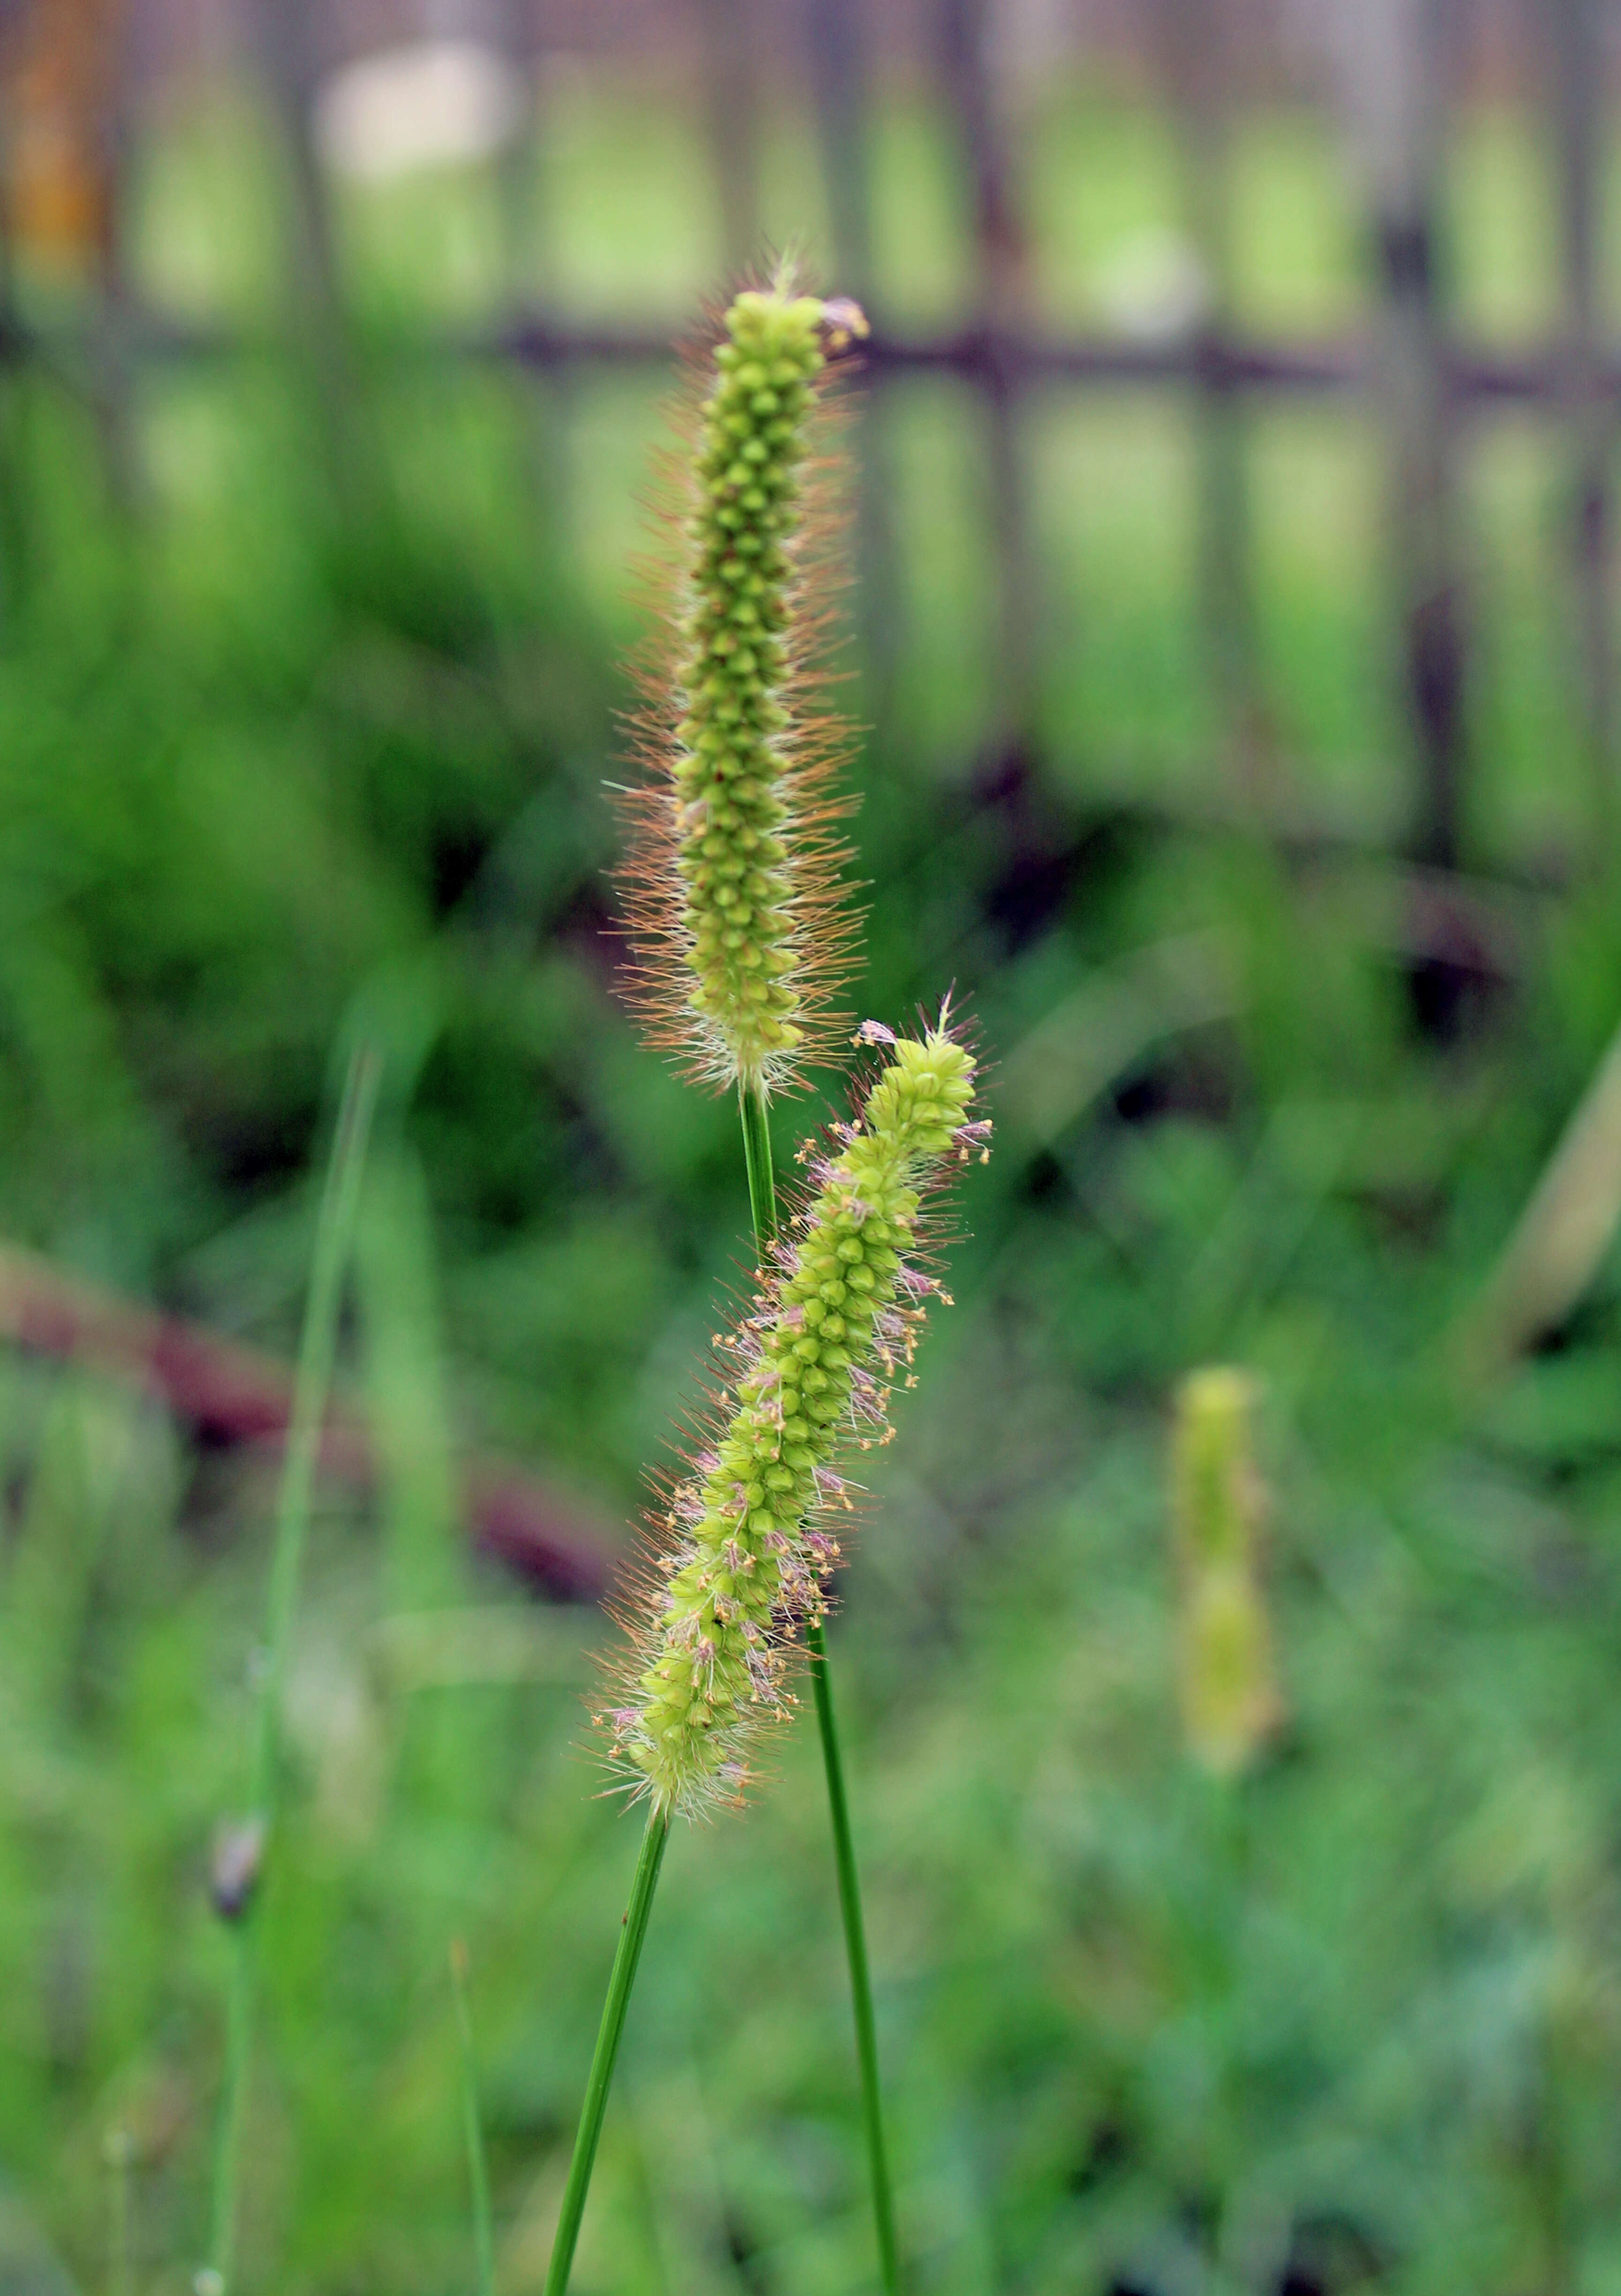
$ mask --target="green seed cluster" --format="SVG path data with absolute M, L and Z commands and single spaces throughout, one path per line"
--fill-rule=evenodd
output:
M 624 1705 L 607 1715 L 620 1760 L 662 1808 L 696 1808 L 743 1786 L 749 1734 L 783 1704 L 785 1668 L 795 1626 L 822 1605 L 822 1576 L 837 1556 L 836 1544 L 814 1526 L 841 1490 L 829 1464 L 842 1441 L 884 1439 L 888 1391 L 910 1355 L 924 1297 L 936 1287 L 908 1267 L 928 1168 L 962 1140 L 973 1089 L 974 1061 L 957 1041 L 940 1032 L 895 1044 L 856 1126 L 843 1129 L 841 1152 L 825 1163 L 778 1275 L 732 1342 L 751 1358 L 726 1397 L 716 1448 L 700 1458 L 698 1478 L 678 1492 L 671 1521 L 687 1529 L 681 1549 L 660 1567 L 667 1572 Z
M 716 350 L 717 383 L 704 405 L 696 472 L 700 502 L 691 521 L 690 611 L 677 676 L 684 704 L 674 776 L 689 1002 L 717 1068 L 748 1085 L 772 1081 L 802 1041 L 804 985 L 795 978 L 806 953 L 796 946 L 789 799 L 778 746 L 790 721 L 780 697 L 791 668 L 788 630 L 795 570 L 790 545 L 802 517 L 799 478 L 816 375 L 822 365 L 823 302 L 778 290 L 740 293 L 726 314 L 727 340 Z
M 1251 1423 L 1256 1398 L 1255 1382 L 1238 1368 L 1214 1365 L 1189 1374 L 1178 1393 L 1173 1443 L 1174 1508 L 1180 1568 L 1179 1689 L 1186 1741 L 1195 1760 L 1215 1775 L 1234 1775 L 1252 1764 L 1283 1718 L 1260 1554 L 1264 1493 L 1255 1461 Z

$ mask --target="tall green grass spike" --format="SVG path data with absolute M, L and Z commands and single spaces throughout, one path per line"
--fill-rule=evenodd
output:
M 814 453 L 815 416 L 830 357 L 868 329 L 855 305 L 797 293 L 786 271 L 769 288 L 740 292 L 728 308 L 670 512 L 681 535 L 679 584 L 660 599 L 664 639 L 638 727 L 646 781 L 626 794 L 632 838 L 623 876 L 636 966 L 630 990 L 657 1039 L 681 1051 L 693 1072 L 720 1086 L 779 1090 L 803 1058 L 826 1051 L 836 1024 L 830 1010 L 850 938 L 838 874 L 847 853 L 831 826 L 848 808 L 829 785 L 842 758 L 843 729 L 816 707 L 817 651 L 827 624 L 819 537 L 828 512 L 827 459 Z
M 1261 1531 L 1266 1496 L 1254 1457 L 1252 1420 L 1256 1397 L 1255 1381 L 1238 1368 L 1211 1365 L 1190 1374 L 1178 1391 L 1173 1440 L 1174 1513 L 1180 1575 L 1179 1688 L 1186 1742 L 1198 1766 L 1217 1775 L 1234 1775 L 1248 1767 L 1283 1721 L 1283 1709 L 1274 1673 L 1271 1628 L 1262 1577 Z
M 926 1301 L 940 1286 L 909 1258 L 919 1243 L 925 1194 L 946 1159 L 981 1151 L 990 1126 L 970 1120 L 975 1062 L 943 1026 L 917 1041 L 896 1041 L 870 1023 L 863 1033 L 891 1046 L 856 1121 L 838 1128 L 813 1164 L 811 1193 L 781 1242 L 750 1314 L 722 1341 L 739 1367 L 718 1403 L 712 1446 L 693 1456 L 694 1476 L 676 1488 L 666 1528 L 684 1534 L 651 1575 L 618 1702 L 603 1716 L 621 1775 L 661 1812 L 694 1812 L 740 1794 L 749 1779 L 749 1747 L 787 1703 L 786 1678 L 801 1627 L 823 1614 L 826 1578 L 840 1552 L 827 1525 L 832 1509 L 849 1503 L 834 1463 L 842 1450 L 887 1440 L 889 1395 L 909 1365 Z

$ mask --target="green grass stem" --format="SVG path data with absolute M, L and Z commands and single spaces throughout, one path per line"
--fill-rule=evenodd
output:
M 851 1987 L 876 2233 L 885 2296 L 899 2296 L 900 2259 L 883 2116 L 876 2026 L 858 1869 L 822 1622 L 814 1619 L 808 1622 L 806 1637 L 814 1702 L 824 1762 L 840 1903 Z M 777 1234 L 776 1185 L 764 1094 L 740 1086 L 739 1103 L 757 1256 L 763 1268 Z
M 283 1702 L 322 1432 L 333 1379 L 344 1278 L 352 1250 L 368 1141 L 383 1063 L 374 1046 L 361 1041 L 350 1058 L 317 1221 L 312 1262 L 276 1514 L 263 1652 L 253 1736 L 250 1823 L 259 1826 L 267 1852 L 271 1845 L 278 1798 Z M 201 2296 L 228 2296 L 235 2267 L 242 2128 L 251 2060 L 257 1993 L 257 1907 L 261 1874 L 247 1890 L 233 1923 L 235 1950 L 228 2002 L 226 2058 L 213 2175 L 209 2266 L 196 2281 Z
M 669 1817 L 655 1809 L 649 1816 L 614 1958 L 544 2289 L 544 2296 L 565 2296 L 630 1995 L 634 1985 L 669 1833 Z
M 762 1269 L 766 1267 L 778 1226 L 773 1161 L 766 1101 L 763 1093 L 740 1084 L 738 1100 L 757 1259 Z
M 461 2062 L 463 2114 L 474 2239 L 476 2296 L 493 2296 L 494 2280 L 493 2226 L 488 2169 L 480 2109 L 476 2057 L 467 1989 L 467 1956 L 465 1943 L 457 1938 L 449 1948 L 449 1964 Z
M 887 2296 L 896 2296 L 900 2287 L 900 2257 L 883 2118 L 875 2015 L 859 1878 L 822 1622 L 815 1619 L 808 1624 L 806 1636 L 817 1718 L 825 1766 L 841 1911 L 849 1970 L 881 2281 Z
M 133 2296 L 132 2211 L 132 2189 L 135 2147 L 129 2131 L 120 2126 L 110 2132 L 103 2151 L 109 2176 L 109 2296 Z

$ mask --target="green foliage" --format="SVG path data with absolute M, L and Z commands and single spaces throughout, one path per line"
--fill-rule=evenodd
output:
M 1613 1250 L 1552 1343 L 1467 1406 L 1450 1390 L 1442 1342 L 1490 1270 L 1614 1028 L 1621 988 L 1612 898 L 1503 891 L 1482 910 L 1502 974 L 1477 975 L 1451 1044 L 1415 1033 L 1407 980 L 1423 890 L 1328 840 L 1306 862 L 1197 825 L 1232 814 L 1198 675 L 1181 508 L 1186 410 L 1169 401 L 1033 409 L 1024 439 L 1058 644 L 1048 660 L 1036 772 L 982 773 L 983 502 L 964 409 L 945 383 L 885 382 L 902 639 L 894 706 L 860 773 L 863 873 L 873 881 L 870 971 L 861 997 L 891 1013 L 954 976 L 974 988 L 1002 1144 L 956 1250 L 963 1306 L 930 1341 L 903 1441 L 875 1459 L 871 1523 L 830 1626 L 845 1698 L 905 2245 L 921 2288 L 1601 2296 L 1621 2275 L 1616 2146 L 1621 1270 Z M 4 506 L 22 524 L 0 647 L 0 1220 L 71 1268 L 115 1281 L 291 1355 L 309 1261 L 309 1168 L 333 1037 L 364 983 L 393 984 L 422 1042 L 418 1086 L 366 1206 L 347 1371 L 378 1427 L 383 1485 L 374 1510 L 332 1487 L 315 1525 L 289 1703 L 290 1800 L 265 1911 L 266 2046 L 250 2104 L 243 2285 L 442 2296 L 471 2256 L 448 1938 L 465 1935 L 474 1975 L 499 2288 L 538 2286 L 606 1972 L 601 1908 L 622 1893 L 628 1838 L 579 1755 L 596 1615 L 540 1610 L 466 1554 L 448 1457 L 484 1442 L 550 1463 L 614 1520 L 716 1324 L 712 1270 L 745 1253 L 730 1107 L 680 1094 L 631 1041 L 610 992 L 613 948 L 592 887 L 608 849 L 618 612 L 652 388 L 618 379 L 521 398 L 502 379 L 391 369 L 374 382 L 376 444 L 394 507 L 361 537 L 334 534 L 312 455 L 308 394 L 269 360 L 186 377 L 153 373 L 138 414 L 152 488 L 144 527 L 115 533 L 98 500 L 94 437 L 56 381 L 4 377 Z M 236 1805 L 270 1494 L 262 1461 L 195 1443 L 149 1400 L 12 1349 L 0 1365 L 0 2274 L 40 2290 L 102 2284 L 111 2194 L 104 2140 L 128 2131 L 131 2278 L 172 2292 L 202 2251 L 226 1944 L 205 1902 L 208 1842 Z M 678 1838 L 648 1946 L 577 2284 L 583 2291 L 828 2296 L 870 2277 L 870 2234 L 816 1748 L 786 1736 L 775 1790 L 689 1856 Z M 1286 797 L 1365 842 L 1401 819 L 1399 751 L 1381 679 L 1374 463 L 1360 415 L 1317 409 L 1256 419 L 1256 512 L 1263 642 Z M 1274 1652 L 1291 1725 L 1264 1763 L 1219 1787 L 1190 1767 L 1178 1729 L 1164 1404 L 1191 1366 L 1220 1357 L 1261 1374 L 1256 1453 L 1272 1495 Z M 1476 831 L 1482 862 L 1581 847 L 1558 440 L 1484 420 L 1469 508 L 1478 550 Z M 558 214 L 567 284 L 669 291 L 673 316 L 708 258 L 648 155 L 695 146 L 610 89 L 566 122 L 598 188 Z M 1261 123 L 1242 164 L 1275 187 L 1244 255 L 1247 310 L 1348 319 L 1330 155 L 1312 123 Z M 895 226 L 879 250 L 909 308 L 948 310 L 961 281 L 933 160 L 938 123 L 886 109 L 875 131 Z M 1108 211 L 1163 222 L 1170 193 L 1141 114 L 1116 102 L 1088 162 L 1115 176 Z M 1066 208 L 1037 250 L 1080 301 L 1092 222 Z M 1457 185 L 1460 234 L 1481 244 L 1477 135 Z M 1064 164 L 1042 166 L 1044 198 L 1081 200 Z M 1037 159 L 1078 127 L 1044 111 Z

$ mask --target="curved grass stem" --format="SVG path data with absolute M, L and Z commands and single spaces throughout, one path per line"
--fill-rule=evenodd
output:
M 599 2140 L 610 2086 L 669 1833 L 669 1817 L 654 1809 L 647 1823 L 614 1958 L 544 2289 L 544 2296 L 565 2296 Z
M 318 1211 L 309 1281 L 277 1501 L 253 1744 L 250 1828 L 266 1849 L 272 1844 L 279 1788 L 283 1699 L 323 1428 L 334 1366 L 344 1277 L 350 1261 L 382 1062 L 375 1046 L 362 1040 L 350 1055 Z M 216 1900 L 234 1922 L 235 1948 L 228 2000 L 226 2056 L 211 2193 L 210 2263 L 204 2280 L 212 2296 L 227 2296 L 234 2275 L 241 2142 L 257 1998 L 257 1851 L 253 1866 L 235 1903 Z
M 465 1943 L 458 1938 L 450 1942 L 449 1966 L 461 2064 L 464 2135 L 469 2179 L 476 2271 L 474 2296 L 493 2296 L 495 2276 L 493 2229 L 489 2177 L 480 2106 L 476 2054 L 467 1992 L 467 1956 Z
M 825 1770 L 853 2014 L 876 2241 L 885 2296 L 899 2296 L 900 2259 L 883 2117 L 875 2016 L 857 1864 L 822 1623 L 813 1618 L 806 1628 L 811 1683 Z M 764 1094 L 740 1085 L 739 1104 L 757 1257 L 763 1268 L 777 1234 L 777 1210 L 771 1148 Z
M 859 1880 L 822 1624 L 819 1620 L 811 1621 L 806 1630 L 815 1705 L 825 1767 L 841 1909 L 850 1977 L 876 2241 L 885 2296 L 896 2296 L 900 2287 L 900 2259 L 883 2119 L 876 2025 Z

